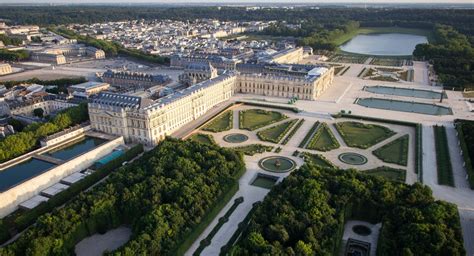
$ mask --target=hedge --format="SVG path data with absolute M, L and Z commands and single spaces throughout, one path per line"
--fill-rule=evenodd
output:
M 45 202 L 30 210 L 14 215 L 7 216 L 3 221 L 7 223 L 6 232 L 9 230 L 16 230 L 16 232 L 20 232 L 36 222 L 37 218 L 46 213 L 51 212 L 54 208 L 59 207 L 107 176 L 113 171 L 121 166 L 124 161 L 129 161 L 138 155 L 143 152 L 143 145 L 138 144 L 127 151 L 122 155 L 100 167 L 94 172 L 78 182 L 73 184 L 67 189 L 57 194 Z M 0 238 L 5 239 L 5 234 L 0 234 Z M 4 232 L 5 228 L 0 228 L 0 232 Z M 4 242 L 7 240 L 0 240 L 0 242 Z M 8 238 L 11 237 L 9 233 Z
M 468 179 L 470 186 L 471 189 L 474 189 L 474 169 L 472 165 L 472 160 L 470 157 L 470 153 L 467 146 L 465 139 L 465 135 L 463 129 L 463 123 L 467 120 L 455 120 L 455 126 L 458 133 L 458 137 L 466 169 L 468 175 Z
M 317 120 L 313 125 L 309 132 L 308 132 L 304 138 L 300 143 L 298 147 L 300 148 L 304 148 L 304 147 L 307 143 L 309 139 L 310 139 L 314 132 L 318 127 L 320 123 Z
M 278 144 L 283 138 L 291 129 L 297 122 L 297 119 L 294 119 L 287 122 L 285 122 L 281 124 L 270 127 L 257 133 L 257 136 L 260 140 L 274 143 Z M 280 126 L 284 126 L 282 125 L 287 125 L 287 126 L 276 138 L 274 137 L 267 137 L 265 134 L 268 130 L 275 129 Z
M 306 148 L 308 149 L 312 149 L 325 152 L 325 151 L 329 151 L 340 147 L 339 143 L 330 129 L 326 123 L 321 123 L 321 124 L 314 135 L 310 140 Z M 325 130 L 326 130 L 332 142 L 332 144 L 324 147 L 318 147 L 315 145 L 318 140 L 322 135 Z
M 454 186 L 454 180 L 451 160 L 449 150 L 448 142 L 446 132 L 446 128 L 443 126 L 439 126 L 435 125 L 433 127 L 435 139 L 436 159 L 438 179 L 438 184 L 443 185 Z
M 271 104 L 257 103 L 252 102 L 236 101 L 236 103 L 240 103 L 245 105 L 254 106 L 264 107 L 271 108 L 286 110 L 287 110 L 291 111 L 295 113 L 299 113 L 300 111 L 298 108 L 294 107 L 275 105 Z
M 229 218 L 238 206 L 239 204 L 243 203 L 244 199 L 243 197 L 240 197 L 235 199 L 233 204 L 229 209 L 224 215 L 223 217 L 219 218 L 218 223 L 211 231 L 207 236 L 207 237 L 203 239 L 200 243 L 200 245 L 193 254 L 197 256 L 201 254 L 204 249 L 211 243 L 212 239 L 226 222 L 228 222 Z
M 304 119 L 300 119 L 300 120 L 296 125 L 294 129 L 292 130 L 291 131 L 287 137 L 281 142 L 282 145 L 286 145 L 291 139 L 299 128 L 301 127 L 305 120 Z

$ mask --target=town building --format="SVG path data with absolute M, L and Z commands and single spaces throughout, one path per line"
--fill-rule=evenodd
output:
M 217 77 L 217 69 L 215 69 L 210 63 L 206 63 L 199 62 L 195 63 L 188 64 L 184 70 L 184 73 L 179 76 L 179 79 L 182 84 L 189 86 L 207 80 Z
M 169 82 L 170 78 L 165 75 L 154 75 L 143 73 L 138 72 L 120 71 L 107 70 L 107 71 L 101 74 L 100 77 L 103 82 L 108 83 L 114 87 L 125 88 L 123 89 L 143 88 L 147 88 L 152 87 L 158 85 L 163 85 Z
M 170 57 L 170 66 L 177 68 L 184 68 L 190 64 L 201 63 L 210 63 L 214 67 L 218 69 L 225 70 L 235 70 L 237 63 L 239 63 L 242 61 L 235 59 L 230 59 L 222 56 L 198 54 L 199 55 L 174 55 Z
M 32 52 L 30 56 L 30 58 L 34 61 L 43 63 L 47 63 L 55 65 L 59 65 L 64 64 L 66 63 L 66 59 L 64 55 L 59 53 L 47 52 Z
M 10 64 L 6 63 L 0 63 L 0 76 L 2 75 L 6 75 L 12 73 L 12 69 Z
M 86 99 L 90 97 L 92 95 L 97 94 L 102 91 L 109 89 L 110 85 L 110 84 L 102 82 L 95 82 L 89 81 L 91 82 L 87 82 L 75 85 L 72 85 L 68 87 L 68 92 L 75 98 Z
M 34 117 L 34 109 L 42 109 L 44 116 L 48 115 L 53 114 L 61 110 L 77 105 L 78 104 L 71 103 L 66 101 L 58 100 L 54 96 L 50 95 L 45 97 L 38 97 L 30 99 L 23 101 L 19 101 L 13 102 L 9 104 L 10 112 L 11 115 L 30 117 Z

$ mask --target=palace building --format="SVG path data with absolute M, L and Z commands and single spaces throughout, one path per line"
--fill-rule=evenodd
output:
M 228 100 L 236 93 L 244 93 L 289 98 L 296 98 L 304 100 L 314 100 L 326 89 L 331 85 L 334 74 L 334 69 L 320 66 L 282 65 L 275 65 L 242 66 L 242 72 L 234 71 L 226 71 L 220 75 L 193 85 L 181 91 L 176 92 L 168 96 L 154 100 L 147 98 L 122 94 L 106 93 L 102 92 L 89 103 L 89 113 L 92 128 L 105 133 L 123 136 L 126 141 L 140 143 L 150 146 L 154 145 L 186 124 L 202 116 L 210 109 L 218 104 Z M 248 72 L 257 69 L 260 73 Z

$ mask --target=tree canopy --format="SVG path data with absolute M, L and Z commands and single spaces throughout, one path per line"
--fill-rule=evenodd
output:
M 180 141 L 169 138 L 159 143 L 152 151 L 145 154 L 138 160 L 112 173 L 109 178 L 86 193 L 81 194 L 63 207 L 39 218 L 35 226 L 31 227 L 16 241 L 0 250 L 0 255 L 64 255 L 73 252 L 75 244 L 87 236 L 125 224 L 131 226 L 133 232 L 132 239 L 112 254 L 117 255 L 177 255 L 176 250 L 193 230 L 205 217 L 211 209 L 231 187 L 238 186 L 237 180 L 244 171 L 242 156 L 231 150 L 192 141 Z
M 342 232 L 345 221 L 349 219 L 365 220 L 374 223 L 383 222 L 378 244 L 378 255 L 402 255 L 402 251 L 408 255 L 465 255 L 458 211 L 456 206 L 449 203 L 434 200 L 429 188 L 418 183 L 411 185 L 389 182 L 379 178 L 361 174 L 353 170 L 321 169 L 315 165 L 309 164 L 302 167 L 290 175 L 282 182 L 273 188 L 262 204 L 258 206 L 240 240 L 231 250 L 231 255 L 339 255 Z

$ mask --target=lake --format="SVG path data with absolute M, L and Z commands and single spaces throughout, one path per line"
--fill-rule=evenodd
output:
M 385 33 L 381 34 L 371 34 L 363 35 L 361 34 L 356 36 L 344 44 L 340 48 L 341 50 L 347 52 L 368 55 L 400 56 L 412 55 L 413 52 L 417 44 L 428 43 L 427 37 L 418 35 L 395 33 Z

